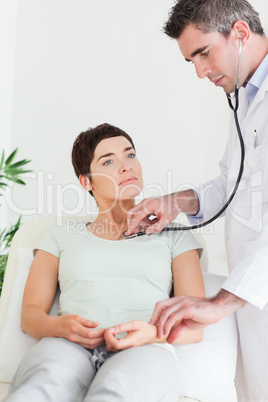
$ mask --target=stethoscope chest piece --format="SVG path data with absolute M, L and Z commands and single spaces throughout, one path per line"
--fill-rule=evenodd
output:
M 126 232 L 125 230 L 122 234 L 123 238 L 126 239 L 130 239 L 138 237 L 146 234 L 145 231 L 141 231 L 127 236 L 126 233 Z

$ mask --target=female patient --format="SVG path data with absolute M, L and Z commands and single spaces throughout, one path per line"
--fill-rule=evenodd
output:
M 141 192 L 143 185 L 142 172 L 132 139 L 123 131 L 107 123 L 79 134 L 73 146 L 72 159 L 75 172 L 82 186 L 93 195 L 98 205 L 99 211 L 95 221 L 82 224 L 67 220 L 64 225 L 52 227 L 38 245 L 25 289 L 22 309 L 21 324 L 23 331 L 40 340 L 24 357 L 14 378 L 6 401 L 69 402 L 85 401 L 94 402 L 128 401 L 133 402 L 176 401 L 179 393 L 177 384 L 178 374 L 178 363 L 172 345 L 165 343 L 165 338 L 157 339 L 157 328 L 149 323 L 156 302 L 168 298 L 173 285 L 175 295 L 204 296 L 204 290 L 198 252 L 199 246 L 191 234 L 166 232 L 124 240 L 121 233 L 127 229 L 126 219 L 127 213 L 134 205 L 136 196 Z M 58 317 L 48 316 L 59 283 L 60 290 L 60 304 Z M 193 331 L 176 341 L 181 344 L 200 341 L 203 332 Z

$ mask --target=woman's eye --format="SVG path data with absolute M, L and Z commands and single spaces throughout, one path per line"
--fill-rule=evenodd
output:
M 136 155 L 134 153 L 128 154 L 127 158 L 128 157 L 129 158 L 135 158 Z
M 109 160 L 105 161 L 103 165 L 108 165 L 112 163 L 112 160 Z
M 200 54 L 202 55 L 200 56 L 207 57 L 208 56 L 210 52 L 208 51 Z

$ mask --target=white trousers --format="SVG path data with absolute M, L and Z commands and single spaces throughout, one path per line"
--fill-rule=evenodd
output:
M 146 345 L 129 349 L 113 354 L 100 368 L 96 373 L 91 361 L 92 352 L 66 340 L 58 338 L 44 338 L 28 352 L 21 362 L 10 387 L 10 391 L 4 402 L 27 402 L 31 401 L 42 402 L 114 402 L 175 402 L 179 396 L 178 383 L 178 363 L 175 354 L 164 347 L 157 345 Z

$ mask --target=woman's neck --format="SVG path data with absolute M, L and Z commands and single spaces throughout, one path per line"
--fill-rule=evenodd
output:
M 97 236 L 104 239 L 113 240 L 118 240 L 122 239 L 122 234 L 127 228 L 127 213 L 131 208 L 135 206 L 135 200 L 129 200 L 111 205 L 99 205 L 99 211 L 96 220 L 88 225 L 88 230 Z

